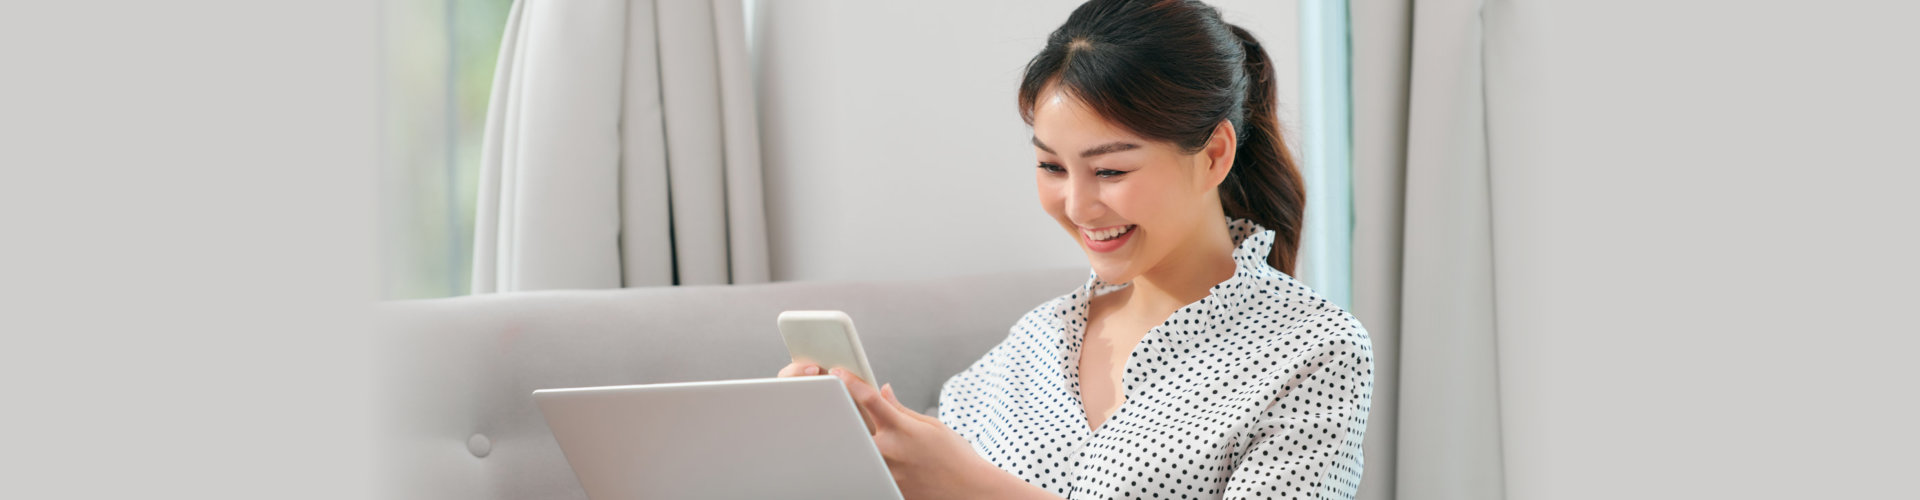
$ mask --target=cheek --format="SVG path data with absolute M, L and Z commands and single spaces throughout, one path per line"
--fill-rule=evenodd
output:
M 1046 212 L 1056 217 L 1062 216 L 1064 209 L 1064 203 L 1065 197 L 1063 192 L 1064 184 L 1058 179 L 1044 172 L 1036 174 L 1036 182 L 1038 198 Z
M 1103 190 L 1103 200 L 1108 208 L 1126 219 L 1135 223 L 1148 223 L 1167 214 L 1167 187 L 1161 179 L 1134 178 L 1127 181 L 1107 186 Z

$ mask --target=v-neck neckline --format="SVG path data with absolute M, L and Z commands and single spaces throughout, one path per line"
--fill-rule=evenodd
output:
M 1069 322 L 1073 342 L 1068 344 L 1072 356 L 1064 358 L 1069 379 L 1068 391 L 1077 414 L 1077 428 L 1087 436 L 1098 435 L 1099 431 L 1108 427 L 1123 416 L 1134 400 L 1135 384 L 1128 376 L 1137 364 L 1142 362 L 1141 350 L 1164 337 L 1164 330 L 1172 320 L 1182 312 L 1208 301 L 1204 298 L 1179 308 L 1160 324 L 1150 328 L 1133 346 L 1123 363 L 1118 381 L 1120 390 L 1120 404 L 1096 428 L 1090 421 L 1085 402 L 1080 367 L 1082 357 L 1085 353 L 1085 336 L 1090 325 L 1092 299 L 1097 295 L 1116 292 L 1122 287 L 1133 286 L 1129 283 L 1113 284 L 1101 282 L 1096 279 L 1089 280 L 1088 292 L 1076 308 L 1080 314 L 1077 324 Z
M 1135 384 L 1129 375 L 1137 364 L 1142 363 L 1141 350 L 1164 339 L 1167 327 L 1180 315 L 1203 305 L 1209 308 L 1232 307 L 1239 299 L 1228 296 L 1252 271 L 1246 268 L 1251 265 L 1264 266 L 1270 243 L 1256 238 L 1272 232 L 1245 219 L 1229 219 L 1229 229 L 1234 238 L 1235 273 L 1226 280 L 1211 287 L 1207 295 L 1177 309 L 1158 325 L 1151 328 L 1135 343 L 1123 365 L 1120 378 L 1121 404 L 1095 428 L 1088 418 L 1080 380 L 1080 361 L 1085 349 L 1085 334 L 1090 323 L 1090 308 L 1094 297 L 1133 285 L 1129 283 L 1109 283 L 1099 279 L 1097 273 L 1090 273 L 1073 308 L 1079 312 L 1078 318 L 1064 317 L 1070 341 L 1061 346 L 1071 351 L 1071 356 L 1062 356 L 1063 370 L 1069 378 L 1066 388 L 1078 418 L 1075 426 L 1091 438 L 1125 416 L 1135 399 Z

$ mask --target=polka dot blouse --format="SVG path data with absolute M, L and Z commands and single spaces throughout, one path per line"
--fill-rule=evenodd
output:
M 1000 344 L 942 386 L 937 413 L 941 421 L 966 438 L 979 454 L 1003 470 L 1067 498 L 1352 498 L 1364 468 L 1361 445 L 1370 403 L 1373 364 L 1367 332 L 1350 314 L 1265 262 L 1275 233 L 1243 219 L 1229 220 L 1237 269 L 1233 277 L 1211 288 L 1209 296 L 1180 309 L 1141 339 L 1125 362 L 1122 405 L 1095 430 L 1090 431 L 1078 390 L 1079 352 L 1090 298 L 1128 285 L 1106 283 L 1091 273 L 1085 286 L 1027 312 Z

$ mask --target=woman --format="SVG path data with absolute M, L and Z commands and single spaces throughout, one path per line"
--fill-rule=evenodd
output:
M 1093 0 L 1076 9 L 1029 64 L 1018 96 L 1021 116 L 1033 128 L 1038 192 L 1044 209 L 1085 251 L 1093 270 L 1086 284 L 1027 313 L 1000 344 L 942 387 L 937 419 L 903 407 L 891 392 L 836 369 L 860 407 L 900 489 L 907 498 L 1351 498 L 1362 473 L 1361 443 L 1371 395 L 1372 361 L 1367 333 L 1354 318 L 1291 277 L 1298 251 L 1304 199 L 1303 184 L 1279 133 L 1271 67 L 1257 40 L 1200 2 L 1176 0 Z M 817 375 L 820 367 L 796 363 L 781 370 L 780 376 Z

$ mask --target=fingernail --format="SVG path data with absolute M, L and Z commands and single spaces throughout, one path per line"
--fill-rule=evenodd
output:
M 805 369 L 805 373 L 809 375 L 819 375 L 819 367 L 815 366 L 809 366 Z
M 841 369 L 836 367 L 830 370 L 829 373 L 836 376 L 840 375 L 844 371 Z

